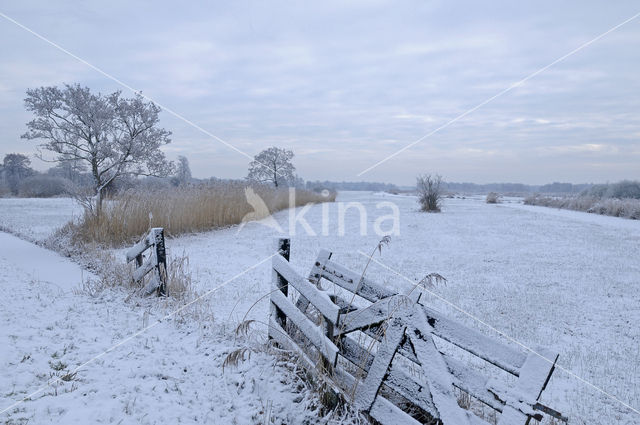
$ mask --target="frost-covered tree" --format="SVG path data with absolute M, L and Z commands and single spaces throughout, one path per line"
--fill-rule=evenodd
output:
M 170 142 L 170 132 L 158 126 L 160 108 L 151 102 L 146 102 L 139 93 L 132 98 L 123 98 L 120 91 L 107 95 L 92 93 L 89 88 L 77 84 L 61 87 L 43 87 L 27 90 L 25 108 L 36 117 L 26 125 L 28 130 L 22 137 L 28 139 L 39 139 L 44 140 L 40 147 L 53 153 L 55 162 L 77 160 L 86 163 L 93 178 L 93 197 L 83 205 L 100 216 L 103 196 L 107 187 L 119 177 L 136 175 L 153 176 L 166 176 L 172 172 L 172 163 L 167 161 L 160 147 Z
M 295 182 L 295 168 L 291 161 L 294 155 L 292 151 L 275 147 L 271 147 L 264 150 L 254 157 L 254 160 L 249 164 L 248 180 L 258 182 L 264 182 L 273 183 L 275 187 L 290 185 Z
M 11 153 L 4 156 L 2 171 L 8 187 L 10 191 L 13 195 L 17 195 L 18 193 L 20 182 L 24 179 L 36 173 L 30 166 L 30 160 L 26 155 L 15 153 Z
M 184 156 L 178 156 L 178 159 L 176 167 L 176 172 L 175 176 L 179 184 L 183 185 L 191 181 L 192 177 L 188 159 Z

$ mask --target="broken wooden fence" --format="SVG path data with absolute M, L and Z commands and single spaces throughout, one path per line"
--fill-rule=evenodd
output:
M 141 281 L 149 272 L 154 271 L 155 275 L 151 278 L 149 282 L 145 287 L 145 291 L 148 295 L 157 290 L 158 296 L 167 296 L 166 282 L 167 278 L 166 255 L 164 235 L 164 228 L 152 228 L 147 235 L 126 252 L 126 256 L 127 262 L 136 261 L 136 267 L 133 273 L 133 278 L 135 282 Z M 144 262 L 144 254 L 149 248 L 150 250 L 147 260 Z
M 310 371 L 325 374 L 336 390 L 355 403 L 356 407 L 382 424 L 420 423 L 437 417 L 444 425 L 482 424 L 489 423 L 458 405 L 457 396 L 463 392 L 493 409 L 499 425 L 528 424 L 531 418 L 540 420 L 543 413 L 567 421 L 560 413 L 542 404 L 539 400 L 553 372 L 558 355 L 542 348 L 532 351 L 517 350 L 447 317 L 420 302 L 420 288 L 409 288 L 404 295 L 371 281 L 331 260 L 332 253 L 322 250 L 307 279 L 301 276 L 289 265 L 289 239 L 279 241 L 280 254 L 273 258 L 273 281 L 275 287 L 271 294 L 270 339 L 284 348 L 296 352 Z M 512 376 L 516 383 L 509 386 L 500 374 Z M 471 367 L 480 360 L 484 367 Z M 328 290 L 321 290 L 322 283 L 330 286 Z

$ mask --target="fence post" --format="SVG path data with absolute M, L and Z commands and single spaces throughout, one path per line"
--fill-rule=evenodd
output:
M 166 286 L 167 276 L 166 257 L 166 253 L 164 235 L 164 228 L 157 228 L 155 234 L 155 244 L 157 264 L 159 279 L 158 296 L 167 296 L 167 290 Z
M 290 239 L 286 238 L 279 238 L 277 245 L 277 251 L 285 260 L 290 261 Z M 274 277 L 273 277 L 275 286 L 274 290 L 279 290 L 286 296 L 288 296 L 288 282 L 274 270 Z M 280 326 L 284 329 L 286 329 L 286 316 L 278 307 L 274 306 L 275 308 L 275 312 L 276 320 Z

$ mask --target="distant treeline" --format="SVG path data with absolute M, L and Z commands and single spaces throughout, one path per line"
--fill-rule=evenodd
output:
M 524 203 L 528 205 L 534 205 L 581 211 L 598 214 L 635 219 L 640 219 L 640 182 L 625 180 L 618 183 L 593 185 L 582 191 L 578 195 L 562 196 L 544 195 L 539 193 L 533 194 L 525 198 Z
M 550 184 L 540 185 L 529 185 L 518 183 L 494 183 L 486 184 L 464 183 L 443 182 L 443 187 L 445 191 L 451 192 L 472 193 L 476 194 L 481 193 L 496 192 L 502 194 L 523 194 L 540 193 L 564 195 L 574 194 L 578 194 L 594 186 L 593 184 L 576 184 L 555 182 Z
M 473 193 L 482 193 L 495 192 L 501 194 L 534 194 L 538 193 L 555 196 L 573 196 L 588 197 L 596 199 L 606 199 L 610 198 L 623 199 L 640 199 L 640 182 L 627 180 L 614 183 L 598 184 L 588 184 L 554 183 L 543 185 L 529 185 L 514 183 L 498 183 L 481 185 L 472 183 L 457 183 L 443 182 L 444 190 L 450 192 Z
M 535 193 L 557 194 L 559 195 L 578 194 L 594 186 L 593 184 L 582 184 L 560 183 L 556 182 L 544 185 L 529 185 L 518 183 L 500 183 L 482 184 L 468 183 L 442 182 L 442 189 L 446 192 L 455 193 L 478 194 L 483 194 L 491 192 L 496 192 L 502 194 L 519 194 L 523 195 Z M 375 182 L 343 182 L 321 181 L 306 181 L 306 188 L 312 190 L 330 189 L 335 190 L 372 191 L 384 191 L 389 192 L 414 191 L 416 187 L 400 187 L 394 184 Z
M 370 182 L 342 182 L 320 181 L 306 181 L 306 189 L 316 191 L 326 189 L 337 191 L 343 190 L 344 191 L 379 191 L 396 192 L 400 191 L 399 187 L 393 184 L 388 183 Z

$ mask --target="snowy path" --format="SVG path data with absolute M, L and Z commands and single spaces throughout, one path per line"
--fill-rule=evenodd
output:
M 304 409 L 308 400 L 292 391 L 291 377 L 266 353 L 252 353 L 251 362 L 240 363 L 237 369 L 228 369 L 223 375 L 221 366 L 225 356 L 234 343 L 233 339 L 203 318 L 201 323 L 189 325 L 167 320 L 85 366 L 65 381 L 46 387 L 48 380 L 66 375 L 166 313 L 161 309 L 127 304 L 125 292 L 108 290 L 93 298 L 73 291 L 87 275 L 74 264 L 58 255 L 0 231 L 0 289 L 4 295 L 0 301 L 0 411 L 31 395 L 30 399 L 0 414 L 0 422 L 10 424 L 45 424 L 132 423 L 151 424 L 180 423 L 245 424 L 262 423 L 270 416 L 279 418 L 275 423 L 294 423 L 312 413 Z M 43 391 L 30 395 L 43 387 Z

